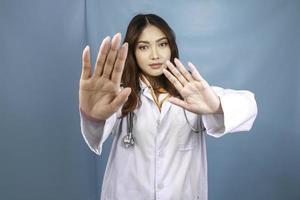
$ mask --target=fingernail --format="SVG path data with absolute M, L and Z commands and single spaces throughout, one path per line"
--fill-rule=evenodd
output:
M 190 67 L 194 69 L 195 68 L 194 64 L 189 61 L 188 64 Z
M 120 48 L 121 42 L 121 37 L 120 39 L 121 35 L 122 34 L 118 33 L 116 34 L 115 34 L 112 40 L 112 44 L 113 43 L 115 44 L 111 47 L 114 49 L 115 49 L 115 50 Z
M 121 38 L 121 33 L 119 32 L 115 34 L 115 37 Z
M 108 41 L 107 40 L 109 41 L 110 40 L 110 36 L 106 36 L 104 39 L 104 41 Z
M 106 36 L 103 40 L 100 46 L 100 49 L 107 48 L 107 46 L 111 45 L 109 44 L 110 40 L 110 36 Z

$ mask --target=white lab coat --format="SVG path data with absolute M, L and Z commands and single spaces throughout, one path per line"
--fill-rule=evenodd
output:
M 140 82 L 142 90 L 141 96 L 142 106 L 134 111 L 135 115 L 133 122 L 133 133 L 135 140 L 135 147 L 127 149 L 123 146 L 123 138 L 127 133 L 127 119 L 120 120 L 121 110 L 114 114 L 103 123 L 94 122 L 89 120 L 81 113 L 81 128 L 83 136 L 87 144 L 92 151 L 99 155 L 101 154 L 103 144 L 110 134 L 113 133 L 113 141 L 111 150 L 106 168 L 102 188 L 101 200 L 192 200 L 197 199 L 204 200 L 208 200 L 207 175 L 207 163 L 205 138 L 203 133 L 193 133 L 186 121 L 182 108 L 165 101 L 160 113 L 152 97 L 150 90 L 141 80 Z M 247 91 L 224 89 L 217 87 L 213 87 L 220 99 L 224 114 L 211 114 L 199 116 L 199 115 L 186 111 L 190 123 L 195 127 L 197 123 L 202 120 L 206 129 L 206 133 L 214 137 L 220 137 L 227 133 L 231 132 L 246 131 L 250 130 L 257 114 L 257 107 L 253 93 Z M 160 95 L 161 100 L 165 95 Z

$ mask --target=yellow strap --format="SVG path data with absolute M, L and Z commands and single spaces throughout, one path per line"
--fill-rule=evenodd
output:
M 156 96 L 152 86 L 151 85 L 147 79 L 144 75 L 141 76 L 142 80 L 143 81 L 144 81 L 146 85 L 150 88 L 151 92 L 151 94 L 155 103 L 161 112 L 161 108 L 164 101 L 168 99 L 167 98 L 171 95 L 167 94 L 159 103 L 159 99 Z M 167 91 L 163 88 L 159 88 L 158 91 L 161 92 L 165 92 Z

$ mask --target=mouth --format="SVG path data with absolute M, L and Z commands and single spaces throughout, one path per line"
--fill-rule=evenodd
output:
M 153 63 L 148 65 L 150 66 L 150 67 L 154 69 L 157 69 L 161 67 L 163 63 Z

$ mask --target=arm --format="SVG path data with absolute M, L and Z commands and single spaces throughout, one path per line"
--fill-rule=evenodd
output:
M 170 71 L 164 69 L 164 74 L 173 84 L 181 95 L 183 99 L 172 97 L 169 100 L 170 102 L 194 113 L 203 116 L 203 122 L 208 134 L 215 137 L 219 137 L 229 132 L 233 132 L 250 130 L 257 114 L 257 106 L 254 98 L 254 94 L 248 91 L 241 91 L 227 89 L 227 90 L 217 87 L 211 87 L 207 82 L 200 74 L 196 68 L 192 63 L 188 64 L 191 70 L 190 74 L 178 59 L 174 59 L 177 69 L 171 62 L 167 61 L 166 64 Z
M 227 133 L 233 132 L 244 131 L 248 131 L 251 129 L 255 119 L 257 115 L 257 105 L 253 93 L 249 91 L 243 90 L 237 90 L 225 89 L 218 87 L 212 87 L 220 99 L 221 105 L 224 114 L 208 114 L 202 115 L 202 119 L 205 126 L 208 134 L 214 137 L 220 137 Z
M 126 43 L 120 47 L 121 38 L 121 34 L 117 34 L 113 37 L 111 43 L 109 37 L 104 38 L 99 50 L 95 66 L 94 73 L 91 71 L 90 52 L 88 46 L 84 49 L 82 57 L 82 72 L 80 80 L 79 95 L 79 102 L 81 125 L 81 130 L 84 138 L 90 149 L 97 154 L 100 155 L 102 150 L 102 145 L 112 131 L 116 123 L 117 116 L 116 112 L 121 109 L 122 105 L 126 102 L 131 91 L 131 88 L 121 88 L 120 84 L 128 49 L 128 44 Z
M 90 149 L 92 151 L 98 155 L 101 155 L 102 149 L 103 144 L 112 132 L 117 120 L 117 115 L 115 112 L 112 116 L 105 120 L 98 120 L 89 116 L 83 111 L 80 108 L 80 118 L 81 132 L 84 139 L 86 143 Z

